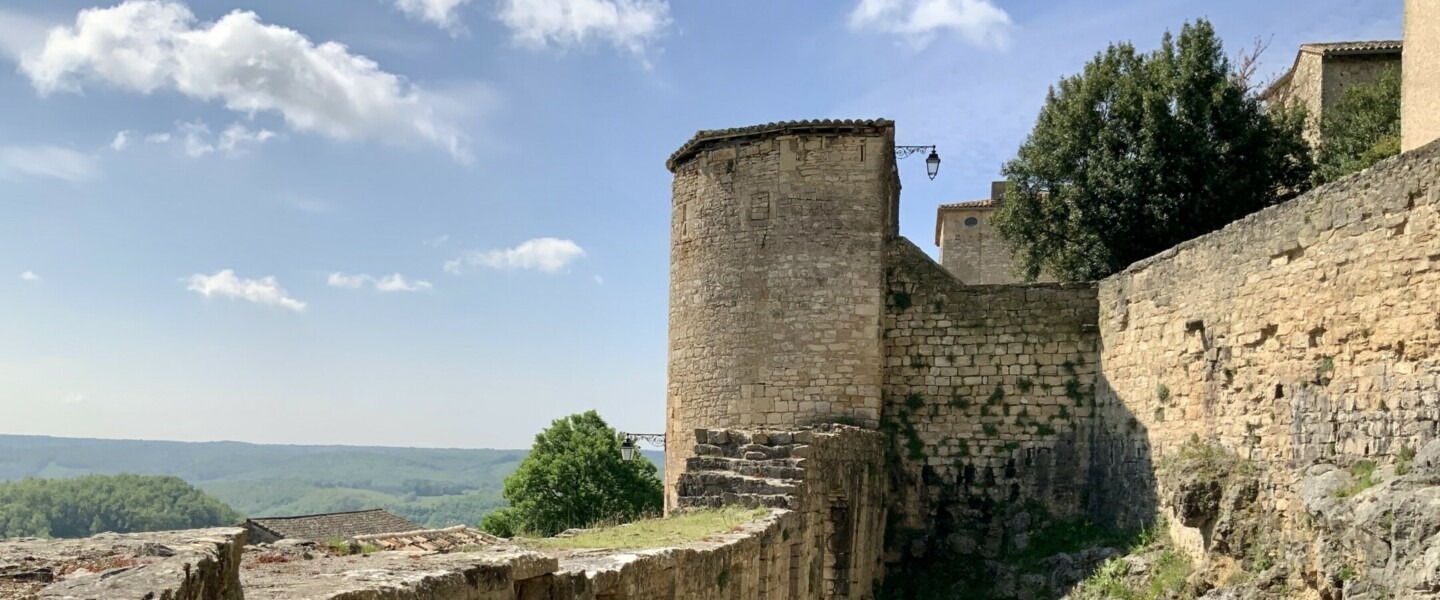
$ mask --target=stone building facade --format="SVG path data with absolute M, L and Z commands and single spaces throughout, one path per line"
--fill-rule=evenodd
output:
M 1319 126 L 1324 114 L 1341 96 L 1349 86 L 1375 81 L 1389 69 L 1401 71 L 1402 41 L 1365 41 L 1358 42 L 1314 43 L 1302 45 L 1291 69 L 1265 90 L 1261 96 L 1269 105 L 1293 104 L 1303 106 L 1307 115 L 1306 137 L 1313 144 L 1318 145 L 1320 138 Z
M 1402 95 L 1402 150 L 1409 151 L 1440 138 L 1440 4 L 1430 0 L 1405 0 L 1405 41 Z
M 944 268 L 962 282 L 973 285 L 1018 283 L 1023 280 L 1016 274 L 1012 249 L 991 225 L 990 219 L 1003 200 L 1006 181 L 992 182 L 990 198 L 956 203 L 942 204 L 937 208 L 935 244 L 939 247 L 940 261 Z

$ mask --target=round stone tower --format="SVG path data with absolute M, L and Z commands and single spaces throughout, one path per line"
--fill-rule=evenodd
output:
M 674 505 L 674 485 L 693 449 L 695 428 L 783 429 L 823 422 L 841 422 L 876 427 L 880 412 L 884 353 L 882 345 L 886 241 L 897 234 L 899 182 L 895 167 L 893 123 L 887 120 L 843 121 L 783 122 L 736 129 L 700 132 L 673 155 L 666 165 L 674 173 L 672 210 L 667 423 L 667 508 Z

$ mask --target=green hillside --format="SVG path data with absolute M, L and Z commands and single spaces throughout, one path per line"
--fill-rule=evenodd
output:
M 501 494 L 504 478 L 513 471 L 528 452 L 524 450 L 398 448 L 385 447 L 268 445 L 233 442 L 171 442 L 0 435 L 0 482 L 30 477 L 63 478 L 94 474 L 128 473 L 177 476 L 249 516 L 282 516 L 383 507 L 425 526 L 476 524 L 484 514 L 505 504 Z M 647 456 L 663 468 L 663 453 L 647 452 Z
M 0 483 L 0 537 L 85 537 L 104 532 L 122 533 L 197 528 L 233 524 L 243 518 L 238 512 L 176 477 L 124 475 L 90 475 L 73 479 L 41 479 L 29 478 L 15 482 Z

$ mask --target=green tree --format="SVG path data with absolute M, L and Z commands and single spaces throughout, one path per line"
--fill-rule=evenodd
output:
M 487 517 L 481 528 L 501 536 L 506 528 L 511 535 L 518 532 L 547 536 L 572 528 L 588 527 L 603 521 L 627 521 L 660 512 L 663 505 L 663 487 L 656 474 L 656 467 L 647 460 L 622 461 L 619 434 L 593 410 L 553 421 L 550 427 L 537 435 L 532 450 L 514 473 L 505 480 L 504 495 L 511 506 L 500 514 Z
M 1391 67 L 1376 81 L 1349 87 L 1323 116 L 1320 127 L 1320 144 L 1318 160 L 1318 180 L 1323 183 L 1333 181 L 1371 166 L 1380 160 L 1398 154 L 1400 149 L 1400 114 L 1401 80 L 1399 73 Z
M 64 538 L 85 537 L 104 532 L 135 532 L 186 529 L 235 524 L 244 519 L 241 514 L 176 477 L 121 474 L 117 475 L 94 475 L 71 479 L 27 479 L 17 482 L 0 483 L 0 538 L 27 536 Z
M 1129 44 L 1113 44 L 1087 64 L 1082 73 L 1063 79 L 1050 90 L 1032 133 L 1003 171 L 1011 185 L 992 222 L 1014 249 L 1020 274 L 1032 280 L 1044 272 L 1063 280 L 1091 280 L 1101 278 L 1185 240 L 1208 233 L 1254 211 L 1306 190 L 1314 165 L 1302 135 L 1303 119 L 1292 113 L 1267 114 L 1233 68 L 1211 24 L 1202 20 L 1184 26 L 1177 39 L 1167 32 L 1159 49 L 1142 54 Z

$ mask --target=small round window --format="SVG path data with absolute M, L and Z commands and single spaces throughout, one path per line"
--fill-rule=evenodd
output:
M 978 219 L 974 217 L 970 217 L 965 219 L 964 224 L 965 226 L 970 227 L 976 226 L 978 223 Z

